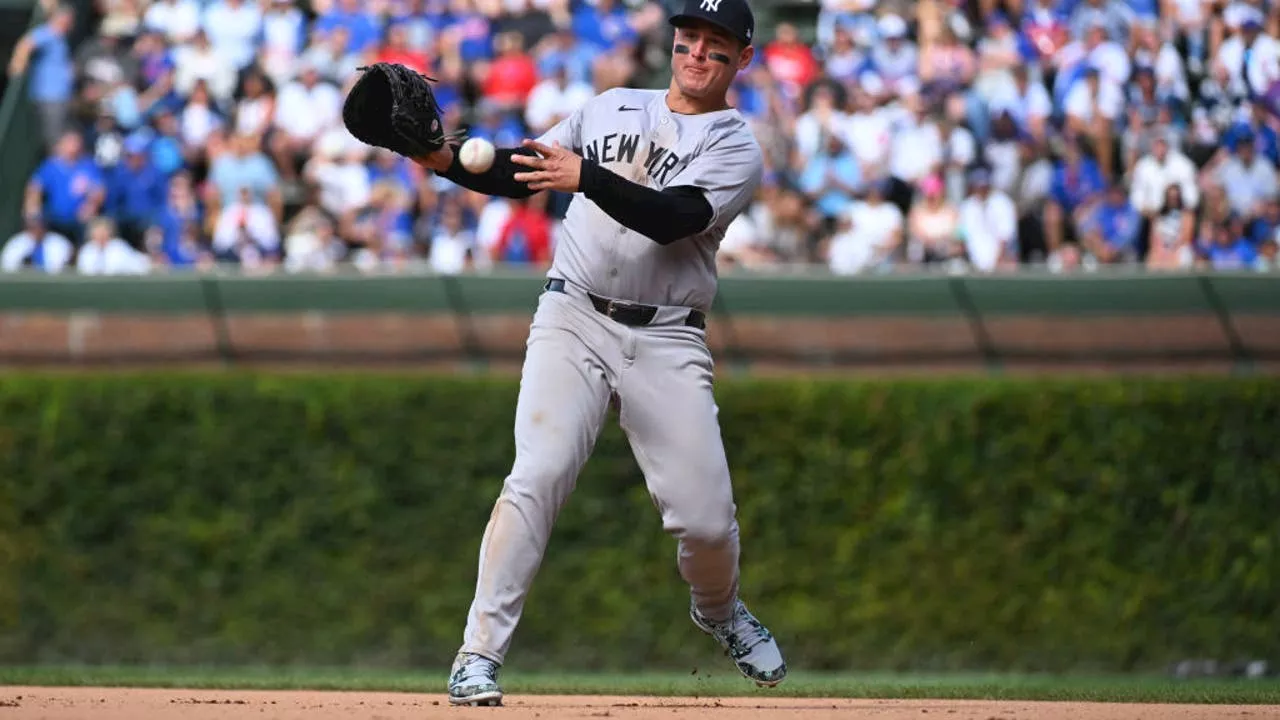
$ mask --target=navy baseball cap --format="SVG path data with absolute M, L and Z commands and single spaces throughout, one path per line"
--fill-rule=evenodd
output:
M 702 20 L 722 28 L 745 45 L 751 45 L 755 30 L 754 15 L 746 0 L 685 0 L 682 10 L 669 18 L 670 24 L 676 27 L 682 27 L 690 20 Z

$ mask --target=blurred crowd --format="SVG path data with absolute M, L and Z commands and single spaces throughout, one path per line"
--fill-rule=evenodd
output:
M 766 177 L 750 208 L 727 229 L 720 256 L 725 268 L 825 268 L 842 275 L 922 269 L 995 273 L 1032 265 L 1065 272 L 1119 265 L 1148 268 L 1268 269 L 1275 267 L 1280 213 L 1280 4 L 1254 0 L 822 0 L 813 27 L 780 22 L 760 29 L 755 63 L 735 83 L 729 100 L 749 119 L 765 153 Z M 351 137 L 341 123 L 341 103 L 363 63 L 400 62 L 433 77 L 449 126 L 509 146 L 541 133 L 600 91 L 617 86 L 665 86 L 671 8 L 653 0 L 100 0 L 93 19 L 77 18 L 67 6 L 47 5 L 47 19 L 21 39 L 8 65 L 11 76 L 26 73 L 48 152 L 24 191 L 23 229 L 0 247 L 0 268 L 91 273 L 140 273 L 231 264 L 247 272 L 317 272 L 348 265 L 371 273 L 416 268 L 451 274 L 510 264 L 546 267 L 570 197 L 546 192 L 518 202 L 465 191 L 390 153 L 369 148 Z M 66 40 L 73 22 L 93 22 L 91 38 L 73 49 Z

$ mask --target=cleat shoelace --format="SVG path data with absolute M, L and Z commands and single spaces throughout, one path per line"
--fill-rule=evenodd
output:
M 455 686 L 462 687 L 485 684 L 495 684 L 497 665 L 489 659 L 477 656 L 470 658 L 461 665 L 454 674 L 452 681 Z
M 735 609 L 733 617 L 720 626 L 721 633 L 729 645 L 729 652 L 735 660 L 745 657 L 756 646 L 771 639 L 771 635 L 767 629 L 749 613 L 743 605 L 739 604 Z

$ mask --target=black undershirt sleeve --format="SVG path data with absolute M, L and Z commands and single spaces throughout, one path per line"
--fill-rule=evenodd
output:
M 579 190 L 621 224 L 664 246 L 705 230 L 713 217 L 713 209 L 701 191 L 696 187 L 686 186 L 656 190 L 630 181 L 591 160 L 583 158 Z
M 583 158 L 578 189 L 619 223 L 663 246 L 705 230 L 713 216 L 713 210 L 701 191 L 694 187 L 682 186 L 659 191 L 630 181 L 589 159 Z M 496 151 L 494 164 L 485 173 L 473 174 L 461 166 L 457 151 L 449 168 L 440 175 L 463 187 L 485 194 L 520 199 L 534 194 L 525 183 L 514 180 L 513 175 L 529 169 L 511 162 L 510 157 L 517 153 L 536 156 L 534 151 L 524 148 L 504 148 Z
M 491 196 L 501 196 L 516 199 L 527 198 L 535 193 L 526 184 L 512 179 L 515 173 L 529 170 L 529 168 L 511 162 L 510 157 L 514 154 L 537 156 L 535 151 L 524 148 L 504 148 L 496 150 L 492 166 L 484 172 L 476 174 L 469 172 L 461 165 L 456 146 L 452 163 L 448 169 L 439 174 L 462 187 Z

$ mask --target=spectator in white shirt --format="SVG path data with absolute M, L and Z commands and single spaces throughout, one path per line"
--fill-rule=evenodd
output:
M 144 27 L 161 32 L 171 45 L 178 46 L 188 43 L 200 28 L 201 15 L 199 0 L 156 0 L 148 6 L 144 16 Z
M 88 242 L 77 252 L 76 267 L 78 273 L 84 275 L 132 275 L 145 274 L 150 270 L 151 262 L 148 255 L 135 249 L 124 240 L 116 235 L 114 223 L 108 218 L 97 218 L 88 225 L 87 232 Z
M 899 126 L 895 129 L 888 161 L 891 176 L 904 186 L 914 186 L 923 178 L 936 170 L 944 159 L 944 139 L 938 125 L 927 113 L 924 100 L 918 92 L 909 92 L 903 96 L 902 101 L 907 113 Z M 899 203 L 901 209 L 906 209 Z
M 1008 94 L 1014 82 L 1014 74 L 1019 67 L 1025 67 L 1018 36 L 1013 30 L 1007 17 L 997 10 L 986 22 L 987 34 L 976 44 L 979 58 L 979 72 L 974 89 L 989 107 L 993 101 L 1004 95 Z
M 1053 112 L 1053 104 L 1049 92 L 1039 80 L 1031 80 L 1026 64 L 1019 64 L 1012 69 L 1012 84 L 994 93 L 991 107 L 993 118 L 1003 112 L 1008 112 L 1019 128 L 1029 134 L 1038 142 L 1044 142 L 1047 123 Z
M 978 143 L 974 133 L 964 122 L 968 111 L 968 103 L 961 93 L 952 93 L 946 97 L 944 112 L 940 114 L 936 122 L 943 144 L 942 170 L 948 196 L 953 202 L 958 202 L 964 198 L 964 174 L 966 169 L 973 164 L 978 157 Z
M 796 119 L 794 133 L 796 149 L 806 161 L 818 154 L 825 146 L 825 138 L 831 136 L 842 138 L 846 136 L 849 116 L 838 107 L 836 87 L 824 82 L 813 85 L 810 94 L 809 108 Z
M 851 90 L 855 110 L 847 119 L 843 138 L 857 159 L 863 176 L 881 176 L 887 172 L 887 160 L 893 137 L 893 128 L 887 113 L 879 107 L 874 95 L 856 84 Z
M 993 186 L 1011 195 L 1015 194 L 1014 188 L 1022 169 L 1023 144 L 1034 141 L 1030 135 L 1020 130 L 1012 114 L 1005 109 L 993 115 L 991 126 L 991 135 L 982 145 L 979 158 L 982 163 L 991 169 Z
M 855 82 L 858 71 L 868 59 L 866 51 L 855 43 L 850 24 L 842 22 L 835 24 L 831 43 L 824 47 L 823 65 L 827 76 L 839 82 Z
M 1005 193 L 992 189 L 990 173 L 984 168 L 977 168 L 970 172 L 969 183 L 970 195 L 960 206 L 960 227 L 970 265 L 981 272 L 988 273 L 1000 269 L 1016 268 L 1018 261 L 1017 232 L 1018 225 L 1016 208 L 1013 202 Z
M 1240 99 L 1265 94 L 1274 82 L 1280 79 L 1280 45 L 1272 36 L 1262 33 L 1262 15 L 1256 8 L 1249 7 L 1242 15 L 1239 30 L 1221 44 L 1215 62 L 1224 69 L 1229 79 L 1226 89 L 1233 97 Z
M 1153 19 L 1143 19 L 1134 26 L 1135 48 L 1133 56 L 1134 64 L 1140 66 L 1147 66 L 1153 69 L 1157 96 L 1162 99 L 1175 98 L 1185 101 L 1190 98 L 1190 91 L 1182 58 L 1172 41 L 1161 37 L 1158 23 Z
M 916 44 L 907 38 L 908 30 L 906 22 L 898 14 L 890 13 L 880 16 L 878 23 L 878 30 L 881 41 L 874 46 L 871 53 L 871 60 L 877 74 L 884 85 L 885 94 L 891 96 L 895 93 L 900 93 L 909 86 L 918 86 L 919 56 Z
M 1239 135 L 1235 152 L 1216 168 L 1213 178 L 1225 191 L 1231 210 L 1241 218 L 1248 220 L 1260 213 L 1263 203 L 1277 196 L 1277 169 L 1268 158 L 1258 153 L 1255 147 L 1255 139 L 1251 131 Z
M 275 94 L 266 77 L 256 69 L 250 69 L 243 77 L 243 95 L 235 107 L 234 116 L 234 132 L 238 134 L 247 134 L 262 138 L 266 133 L 274 119 L 275 109 Z
M 747 208 L 740 214 L 741 222 L 731 223 L 726 230 L 724 240 L 727 244 L 723 267 L 755 267 L 792 262 L 802 259 L 796 257 L 798 248 L 786 248 L 779 242 L 787 239 L 778 229 L 776 209 L 783 189 L 775 179 L 769 178 L 759 186 Z
M 1068 133 L 1088 137 L 1097 155 L 1099 167 L 1106 179 L 1110 180 L 1113 176 L 1113 145 L 1117 119 L 1121 117 L 1125 104 L 1123 92 L 1120 87 L 1103 79 L 1098 68 L 1091 66 L 1085 70 L 1084 77 L 1073 85 L 1068 94 L 1065 105 Z
M 173 54 L 175 67 L 174 88 L 180 95 L 189 96 L 198 80 L 204 80 L 212 97 L 218 102 L 226 102 L 230 100 L 235 89 L 237 77 L 236 70 L 230 63 L 228 58 L 211 44 L 205 30 L 199 29 L 190 44 L 176 47 Z
M 901 210 L 886 198 L 892 185 L 887 178 L 868 182 L 865 200 L 854 203 L 849 212 L 848 224 L 832 239 L 827 253 L 830 269 L 837 274 L 856 274 L 867 270 L 878 271 L 891 270 L 896 257 L 904 242 L 904 218 Z
M 214 0 L 206 8 L 201 23 L 213 45 L 237 71 L 249 65 L 255 58 L 257 41 L 262 30 L 262 10 L 255 0 Z
M 346 255 L 346 245 L 336 233 L 332 222 L 327 218 L 308 218 L 303 222 L 294 224 L 285 241 L 285 254 L 284 269 L 290 273 L 307 272 L 332 272 Z
M 539 82 L 531 91 L 526 103 L 524 118 L 534 136 L 540 135 L 584 105 L 596 93 L 591 85 L 581 81 L 570 81 L 566 63 L 558 63 L 552 74 Z
M 7 272 L 17 272 L 25 269 L 52 274 L 60 273 L 70 262 L 74 253 L 74 246 L 70 240 L 63 235 L 49 230 L 40 214 L 32 213 L 25 216 L 23 229 L 8 240 L 0 252 L 0 270 Z
M 349 50 L 351 30 L 343 25 L 334 25 L 324 32 L 313 28 L 309 43 L 294 66 L 289 69 L 292 74 L 298 72 L 303 68 L 310 67 L 315 69 L 320 79 L 340 86 L 362 62 L 361 56 Z
M 280 232 L 275 215 L 267 205 L 255 199 L 249 187 L 241 187 L 237 200 L 223 208 L 217 220 L 213 237 L 213 250 L 220 260 L 237 263 L 249 270 L 269 266 L 278 254 L 280 243 Z
M 308 161 L 304 171 L 305 179 L 318 187 L 320 207 L 338 219 L 341 223 L 369 203 L 373 189 L 368 169 L 364 164 L 367 148 L 343 146 L 336 136 L 331 135 L 324 138 L 318 145 L 316 154 Z
M 1169 135 L 1164 131 L 1157 131 L 1152 139 L 1152 152 L 1142 158 L 1135 164 L 1130 191 L 1130 202 L 1136 210 L 1149 220 L 1159 213 L 1166 204 L 1167 188 L 1177 186 L 1180 191 L 1179 203 L 1184 207 L 1194 211 L 1199 202 L 1199 190 L 1197 184 L 1197 170 L 1193 162 L 1183 153 L 1170 147 Z
M 295 6 L 292 0 L 269 0 L 262 22 L 263 37 L 260 59 L 263 70 L 276 86 L 281 86 L 293 78 L 295 65 L 303 49 L 302 45 L 305 37 L 306 18 L 300 9 Z
M 315 64 L 307 63 L 302 66 L 299 79 L 284 86 L 277 98 L 274 117 L 274 126 L 278 131 L 272 136 L 271 151 L 282 176 L 287 180 L 296 179 L 298 170 L 311 154 L 313 144 L 327 130 L 341 123 L 343 97 L 339 89 L 332 84 L 322 80 Z
M 440 224 L 431 237 L 428 253 L 428 262 L 435 273 L 452 275 L 461 273 L 472 268 L 477 251 L 474 233 L 463 227 L 461 206 L 451 199 L 442 206 Z
M 477 268 L 489 268 L 496 247 L 501 239 L 503 230 L 513 212 L 514 201 L 508 198 L 497 196 L 486 196 L 486 200 L 482 208 L 477 214 L 475 238 L 478 250 L 475 259 Z
M 1195 255 L 1193 242 L 1196 230 L 1195 211 L 1183 202 L 1181 187 L 1177 183 L 1166 186 L 1162 205 L 1153 216 L 1150 222 L 1145 263 L 1148 269 L 1183 269 L 1194 265 Z
M 736 216 L 726 229 L 717 254 L 717 262 L 722 269 L 735 268 L 753 269 L 773 264 L 774 260 L 768 246 L 769 239 L 765 236 L 757 215 L 751 212 L 744 212 Z M 761 204 L 759 192 L 751 208 Z
M 1087 25 L 1087 29 L 1082 39 L 1073 42 L 1062 48 L 1055 60 L 1063 71 L 1072 71 L 1081 65 L 1097 68 L 1101 72 L 1102 79 L 1118 87 L 1123 85 L 1130 80 L 1132 61 L 1124 46 L 1116 40 L 1118 36 L 1111 33 L 1105 24 L 1096 21 Z M 1057 82 L 1072 81 L 1073 72 L 1061 72 L 1055 80 L 1055 91 Z
M 194 154 L 207 146 L 212 135 L 216 132 L 226 128 L 226 120 L 213 104 L 206 82 L 202 79 L 196 81 L 186 105 L 182 108 L 179 120 L 181 139 L 184 149 Z

